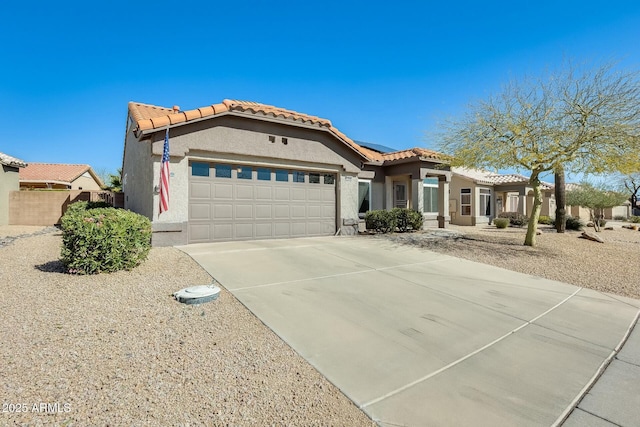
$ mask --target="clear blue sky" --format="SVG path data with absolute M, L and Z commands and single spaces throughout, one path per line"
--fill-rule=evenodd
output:
M 442 117 L 459 114 L 469 102 L 497 91 L 507 80 L 558 66 L 565 56 L 577 61 L 621 60 L 621 68 L 640 69 L 640 2 L 550 1 L 383 2 L 367 1 L 275 2 L 270 1 L 142 2 L 117 0 L 100 2 L 31 1 L 3 3 L 0 52 L 0 151 L 29 162 L 84 163 L 114 172 L 121 164 L 128 101 L 189 109 L 220 102 L 226 98 L 257 101 L 330 119 L 334 125 L 353 139 L 378 143 L 399 149 L 430 144 L 424 137 Z

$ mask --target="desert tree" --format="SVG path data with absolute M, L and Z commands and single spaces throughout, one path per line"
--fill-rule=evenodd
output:
M 524 244 L 535 247 L 537 223 L 542 205 L 541 175 L 559 170 L 575 173 L 631 172 L 640 168 L 640 85 L 637 72 L 619 70 L 612 63 L 596 67 L 578 67 L 568 64 L 557 71 L 538 78 L 528 78 L 508 83 L 499 93 L 471 104 L 464 115 L 444 122 L 436 139 L 436 147 L 448 158 L 452 165 L 486 169 L 512 169 L 530 172 L 530 184 L 533 189 L 533 203 Z
M 634 215 L 635 209 L 639 208 L 638 203 L 640 199 L 640 170 L 634 173 L 624 174 L 620 174 L 618 179 L 620 191 L 625 191 L 628 195 L 628 199 L 631 204 L 631 208 L 632 210 L 631 214 Z
M 608 208 L 612 208 L 620 205 L 627 200 L 627 194 L 604 188 L 599 188 L 588 182 L 583 182 L 574 189 L 566 192 L 566 203 L 571 206 L 579 206 L 585 208 L 589 211 L 590 220 L 593 222 L 595 231 L 599 232 L 602 221 L 604 218 L 604 210 Z

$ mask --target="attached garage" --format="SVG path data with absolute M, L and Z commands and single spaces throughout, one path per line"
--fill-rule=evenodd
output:
M 219 241 L 333 235 L 336 231 L 336 175 L 332 173 L 236 164 L 199 161 L 189 161 L 189 206 L 188 237 L 189 243 L 197 243 Z

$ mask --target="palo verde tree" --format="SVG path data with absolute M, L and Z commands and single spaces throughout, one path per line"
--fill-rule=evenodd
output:
M 612 64 L 590 69 L 567 65 L 562 70 L 543 77 L 510 82 L 500 93 L 471 105 L 462 117 L 445 122 L 436 141 L 437 148 L 446 155 L 452 165 L 488 169 L 508 169 L 525 170 L 530 173 L 530 184 L 533 188 L 534 199 L 524 245 L 535 246 L 537 224 L 542 204 L 541 175 L 562 168 L 568 172 L 604 173 L 618 171 L 627 172 L 640 169 L 640 84 L 637 72 L 618 71 Z
M 590 220 L 593 222 L 595 231 L 599 232 L 602 219 L 604 218 L 604 210 L 610 208 L 621 205 L 628 199 L 626 194 L 603 188 L 598 188 L 587 182 L 583 182 L 575 189 L 566 192 L 566 201 L 569 206 L 580 206 L 589 210 Z

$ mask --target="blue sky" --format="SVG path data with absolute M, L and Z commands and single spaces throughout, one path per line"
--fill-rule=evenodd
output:
M 460 114 L 469 102 L 496 92 L 509 79 L 538 74 L 560 64 L 564 56 L 576 61 L 621 61 L 620 67 L 640 70 L 640 2 L 548 1 L 429 2 L 425 1 L 221 2 L 113 1 L 105 2 L 13 2 L 3 5 L 0 29 L 0 101 L 0 151 L 30 162 L 85 163 L 114 173 L 121 164 L 128 101 L 189 109 L 220 102 L 225 98 L 257 101 L 330 119 L 335 126 L 353 139 L 378 143 L 399 149 L 430 144 L 425 135 L 444 117 Z

